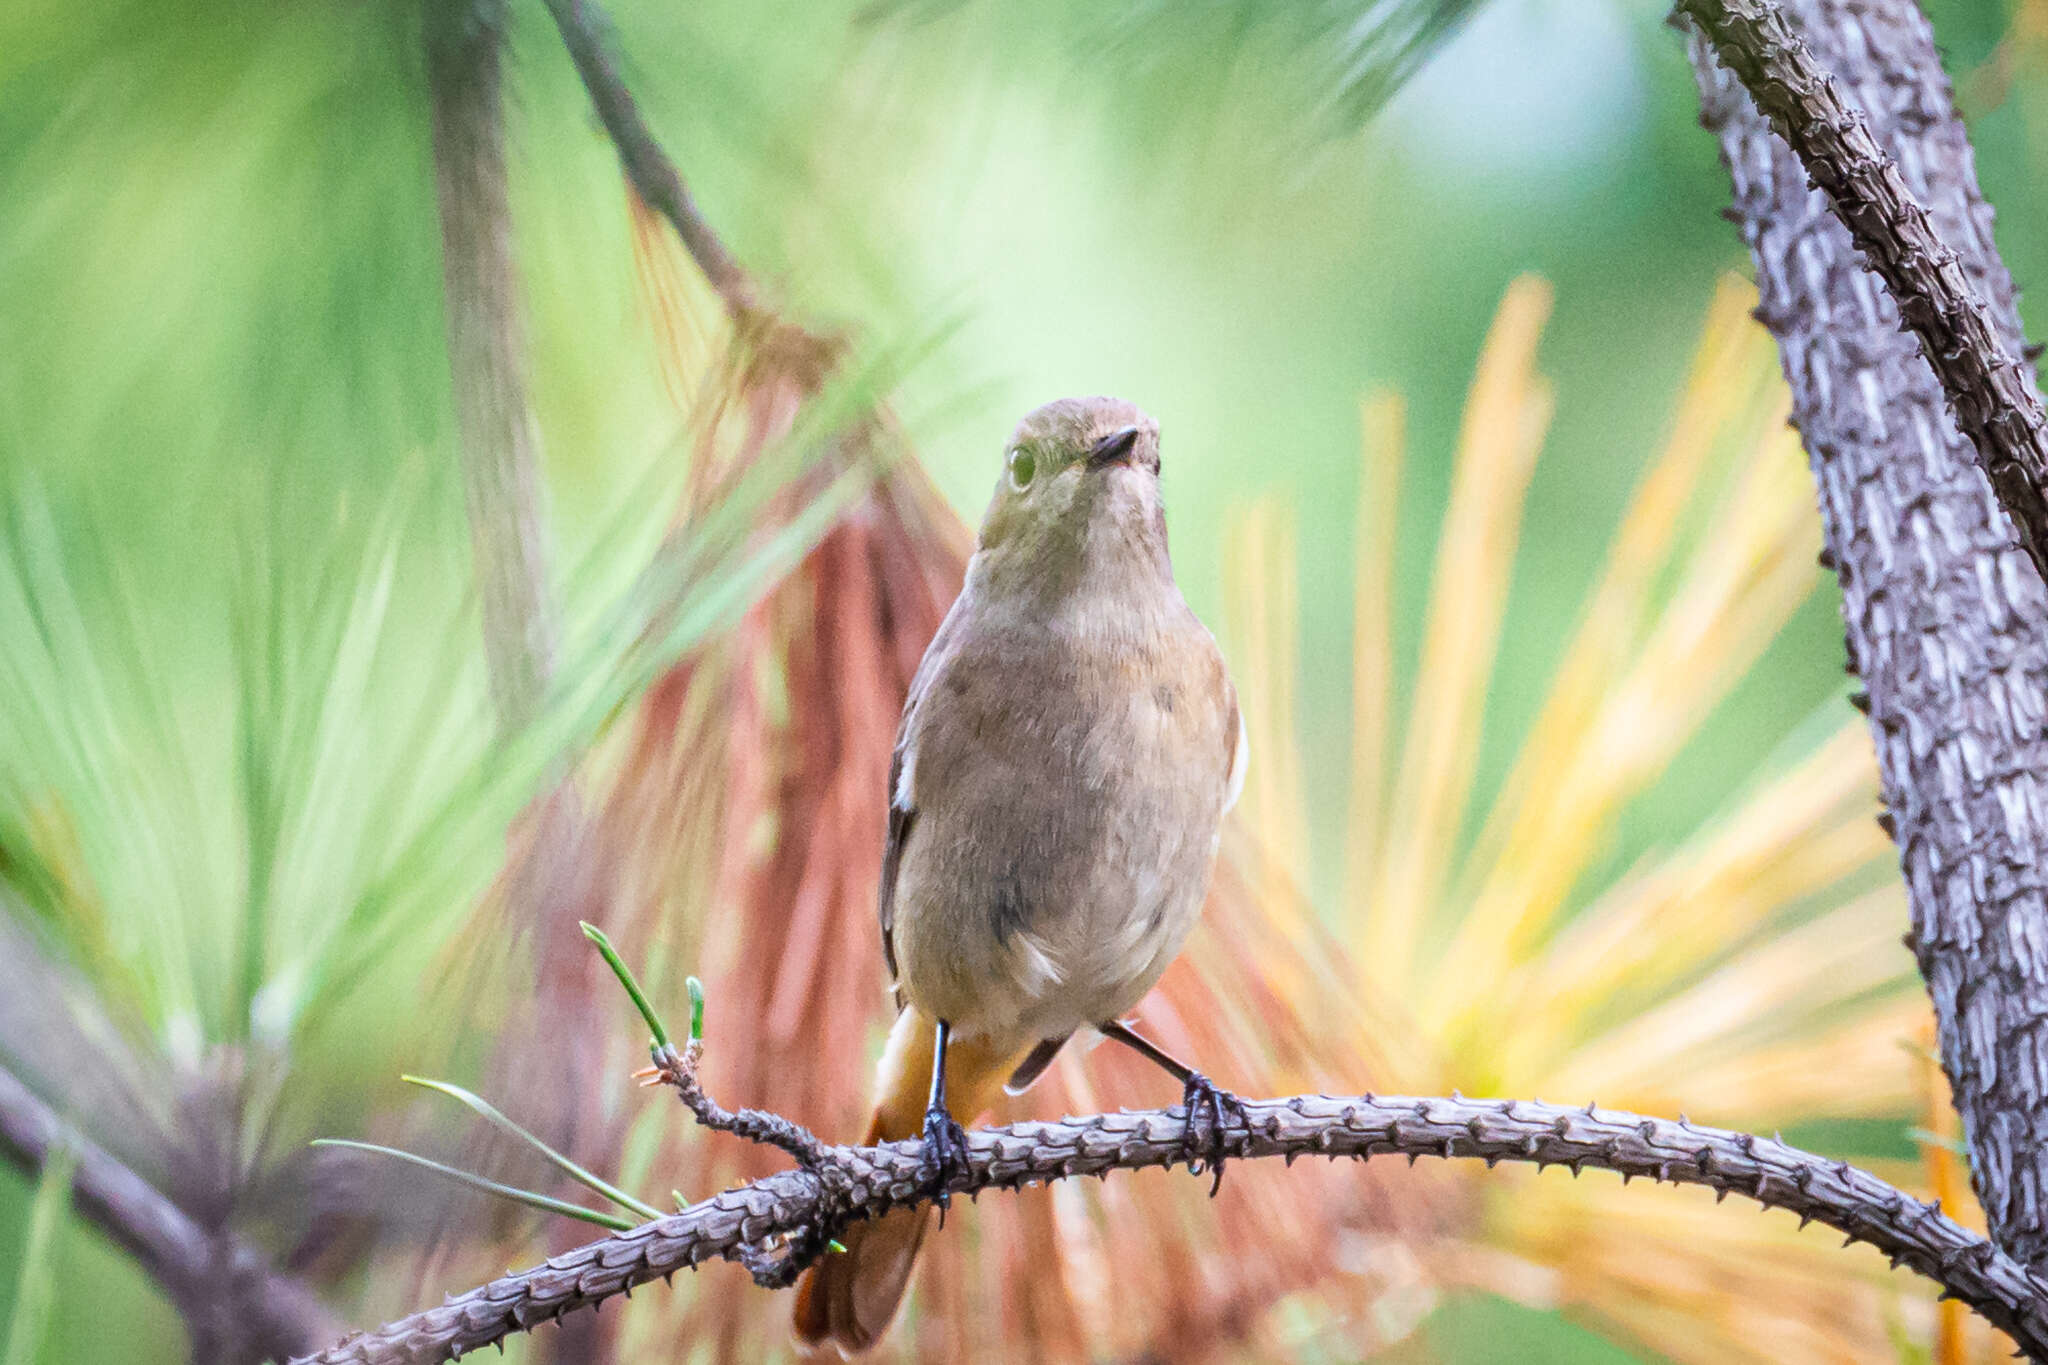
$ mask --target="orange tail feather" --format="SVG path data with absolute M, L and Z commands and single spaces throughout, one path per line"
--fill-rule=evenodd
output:
M 793 1318 L 796 1340 L 806 1351 L 830 1346 L 847 1356 L 870 1349 L 885 1333 L 901 1302 L 927 1228 L 929 1204 L 852 1225 L 839 1235 L 847 1251 L 828 1254 L 809 1270 L 798 1287 Z M 869 1144 L 913 1138 L 922 1134 L 928 1096 L 935 1023 L 913 1008 L 900 1012 L 878 1067 L 876 1106 L 864 1141 Z M 957 1039 L 949 1045 L 947 1068 L 948 1106 L 955 1119 L 970 1126 L 995 1102 L 1017 1057 Z

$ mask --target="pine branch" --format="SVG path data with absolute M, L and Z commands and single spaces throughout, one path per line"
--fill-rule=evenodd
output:
M 2038 927 L 2048 919 L 2048 728 L 2048 597 L 1993 489 L 2022 498 L 2017 522 L 2027 528 L 2038 486 L 2015 471 L 2037 470 L 2039 410 L 2013 357 L 2022 346 L 2013 282 L 1992 241 L 1992 221 L 1925 17 L 1911 0 L 1785 0 L 1798 38 L 1753 0 L 1721 7 L 1688 0 L 1686 12 L 1707 15 L 1735 67 L 1793 138 L 1789 148 L 1700 36 L 1692 42 L 1706 125 L 1718 135 L 1734 187 L 1734 217 L 1756 261 L 1760 319 L 1775 335 L 1818 487 L 1829 567 L 1838 568 L 1851 669 L 1862 676 L 1887 813 L 1879 819 L 1898 841 L 1912 919 L 1908 934 L 1938 1019 L 1943 1064 L 1969 1136 L 1973 1182 L 1998 1246 L 2028 1265 L 2048 1266 L 2048 985 Z M 1931 350 L 1904 334 L 1893 290 L 1921 326 L 1968 302 Z M 1895 278 L 1882 282 L 1859 262 L 1850 230 L 1866 235 L 1870 262 Z M 1989 458 L 1957 429 L 1950 407 L 1998 452 Z M 1905 235 L 1883 232 L 1886 213 L 1904 213 Z M 1807 167 L 1843 198 L 1812 191 Z M 1985 405 L 2013 401 L 2002 417 Z
M 279 1359 L 332 1338 L 340 1326 L 306 1285 L 272 1270 L 263 1253 L 231 1235 L 211 1233 L 145 1179 L 72 1128 L 13 1074 L 0 1066 L 0 1154 L 32 1173 L 39 1170 L 53 1148 L 62 1143 L 77 1153 L 72 1196 L 74 1209 L 124 1250 L 186 1315 L 231 1323 L 235 1346 L 220 1358 L 231 1360 Z
M 1678 0 L 1677 11 L 1693 20 L 1830 201 L 1868 267 L 1882 278 L 1949 397 L 1951 409 L 2037 569 L 2048 579 L 2048 418 L 2028 365 L 2003 342 L 1989 306 L 1973 287 L 1958 252 L 1942 240 L 1893 159 L 1880 147 L 1863 112 L 1849 102 L 1774 0 Z
M 514 257 L 507 184 L 502 87 L 504 0 L 464 0 L 428 8 L 425 16 L 428 88 L 442 249 L 447 338 L 467 506 L 481 603 L 491 690 L 502 727 L 511 731 L 537 711 L 553 668 L 558 627 L 548 581 L 548 545 L 542 513 L 537 429 L 528 399 L 525 335 Z
M 604 36 L 610 25 L 602 9 L 590 0 L 547 0 L 547 4 L 600 120 L 614 144 L 626 176 L 641 200 L 668 220 L 735 320 L 753 315 L 760 297 L 750 276 L 728 250 L 699 211 L 678 170 L 660 146 L 605 47 Z
M 1246 1119 L 1228 1132 L 1233 1157 L 1456 1157 L 1597 1169 L 1733 1193 L 1828 1226 L 1933 1280 L 2012 1335 L 2034 1359 L 2048 1361 L 2048 1285 L 1944 1214 L 1855 1167 L 1748 1134 L 1594 1108 L 1572 1109 L 1531 1101 L 1321 1095 L 1245 1103 Z M 844 1222 L 932 1200 L 918 1142 L 867 1147 L 819 1147 L 815 1160 L 504 1277 L 369 1334 L 352 1337 L 298 1365 L 410 1365 L 451 1359 L 713 1259 L 739 1260 L 755 1270 L 777 1242 L 822 1244 Z M 967 1170 L 950 1187 L 956 1195 L 1179 1163 L 1187 1130 L 1181 1109 L 1106 1114 L 1051 1123 L 1029 1122 L 970 1134 Z M 793 1151 L 817 1140 L 779 1130 L 775 1143 Z

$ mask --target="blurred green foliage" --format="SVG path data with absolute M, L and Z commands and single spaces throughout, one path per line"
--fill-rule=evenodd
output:
M 896 389 L 914 445 L 963 514 L 977 516 L 1010 421 L 1033 404 L 1069 391 L 1124 393 L 1160 416 L 1179 576 L 1205 618 L 1218 619 L 1220 533 L 1233 505 L 1276 489 L 1298 509 L 1306 659 L 1345 658 L 1359 396 L 1390 387 L 1409 396 L 1412 427 L 1400 594 L 1416 619 L 1469 367 L 1505 283 L 1531 269 L 1558 285 L 1544 365 L 1558 385 L 1558 421 L 1533 485 L 1480 781 L 1499 777 L 1665 412 L 1717 273 L 1744 265 L 1680 46 L 1655 5 L 1624 0 L 1495 0 L 1362 131 L 1310 11 L 1277 35 L 1225 4 L 1193 21 L 1058 2 L 1014 6 L 627 0 L 615 9 L 624 67 L 711 219 L 798 315 L 845 327 L 884 354 L 960 322 Z M 8 555 L 90 570 L 77 602 L 88 645 L 157 708 L 192 760 L 182 796 L 120 787 L 104 818 L 170 802 L 205 857 L 229 859 L 262 843 L 261 821 L 321 808 L 316 786 L 276 806 L 276 773 L 226 737 L 265 733 L 254 676 L 296 669 L 337 621 L 318 595 L 363 573 L 388 577 L 386 615 L 337 718 L 364 741 L 337 761 L 362 784 L 402 761 L 429 701 L 479 694 L 466 638 L 467 565 L 442 338 L 438 252 L 415 4 L 9 0 L 0 19 L 0 499 L 49 512 L 39 540 L 10 522 Z M 624 194 L 612 159 L 538 5 L 517 9 L 511 77 L 515 212 L 559 562 L 616 585 L 619 506 L 672 470 L 679 417 L 662 390 L 631 262 Z M 2023 285 L 2048 270 L 2048 76 L 2021 51 L 2005 83 L 1980 75 L 2010 24 L 2004 0 L 1937 0 L 1929 7 L 1964 95 L 2008 259 Z M 1840 683 L 1838 632 L 1824 591 L 1621 832 L 1617 862 L 1693 822 Z M 299 1101 L 312 1116 L 391 1096 L 399 1071 L 433 1064 L 432 1021 L 394 1007 L 419 969 L 382 960 L 297 1057 Z M 64 1236 L 47 1360 L 176 1358 L 170 1315 L 121 1259 L 86 1236 Z M 203 1023 L 210 1038 L 247 1028 L 267 968 L 236 965 L 252 936 L 330 930 L 347 887 L 315 905 L 304 880 L 249 894 L 240 938 L 228 906 L 162 905 L 191 935 L 192 979 L 240 982 L 237 1009 Z M 1346 668 L 1308 668 L 1300 682 L 1312 792 L 1341 789 Z M 1458 1308 L 1437 1338 L 1453 1359 L 1533 1359 L 1538 1329 L 1512 1313 Z M 208 1005 L 139 978 L 128 992 L 165 1047 Z M 435 904 L 458 910 L 495 864 L 485 837 L 432 882 Z M 22 1243 L 31 1186 L 0 1172 L 0 1248 Z M 1325 876 L 1335 877 L 1338 802 L 1315 831 Z M 399 827 L 370 823 L 350 836 L 385 859 Z

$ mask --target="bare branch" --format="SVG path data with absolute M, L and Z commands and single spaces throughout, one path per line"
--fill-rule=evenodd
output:
M 277 1359 L 332 1338 L 341 1326 L 308 1288 L 293 1278 L 274 1272 L 262 1253 L 229 1234 L 210 1232 L 133 1170 L 65 1124 L 51 1108 L 8 1070 L 0 1067 L 0 1153 L 32 1173 L 39 1170 L 52 1147 L 62 1141 L 78 1154 L 73 1183 L 74 1208 L 131 1256 L 181 1308 L 235 1317 L 235 1339 L 249 1348 L 234 1358 Z
M 640 199 L 670 222 L 690 254 L 736 319 L 754 313 L 760 297 L 751 279 L 702 216 L 677 169 L 656 140 L 631 93 L 605 49 L 604 33 L 610 26 L 602 9 L 587 0 L 547 0 L 548 6 L 592 102 L 619 155 L 626 176 Z
M 1313 1096 L 1245 1103 L 1248 1123 L 1232 1125 L 1233 1154 L 1245 1157 L 1458 1157 L 1599 1169 L 1735 1194 L 1821 1222 L 1932 1279 L 2011 1334 L 2036 1360 L 2048 1360 L 2048 1287 L 1986 1241 L 1941 1213 L 1861 1170 L 1752 1135 L 1594 1108 L 1570 1109 L 1538 1102 L 1368 1096 Z M 452 1298 L 443 1304 L 305 1359 L 305 1365 L 393 1365 L 448 1360 L 714 1258 L 754 1262 L 768 1243 L 784 1238 L 817 1240 L 821 1229 L 932 1199 L 918 1142 L 827 1148 L 816 1163 L 772 1176 Z M 1179 1110 L 1154 1110 L 1020 1124 L 970 1134 L 967 1170 L 951 1186 L 955 1195 L 1173 1164 L 1182 1157 L 1186 1124 Z
M 1882 278 L 1948 395 L 1952 410 L 2037 569 L 2048 579 L 2048 415 L 2025 362 L 2005 346 L 1990 309 L 1973 287 L 1958 252 L 1943 241 L 1895 163 L 1878 144 L 1862 111 L 1849 104 L 1774 0 L 1678 0 L 1677 10 L 1698 24 L 1723 64 L 1738 76 L 1760 110 L 1827 196 L 1869 267 Z

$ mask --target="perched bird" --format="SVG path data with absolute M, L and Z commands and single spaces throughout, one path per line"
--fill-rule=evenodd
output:
M 1185 602 L 1172 576 L 1161 495 L 1157 424 L 1134 405 L 1107 397 L 1060 400 L 1035 410 L 1016 428 L 960 594 L 934 637 L 911 687 L 895 744 L 879 902 L 882 944 L 900 1010 L 879 1066 L 869 1143 L 920 1136 L 940 1207 L 966 1153 L 958 1118 L 977 1119 L 1004 1087 L 1017 1094 L 1042 1075 L 1070 1034 L 1090 1027 L 1145 1054 L 1183 1082 L 1191 1156 L 1220 1171 L 1226 1116 L 1237 1102 L 1121 1022 L 1180 951 L 1205 899 L 1223 816 L 1242 786 L 1247 746 L 1234 691 L 1215 641 Z M 845 1253 L 826 1256 L 807 1273 L 794 1308 L 798 1342 L 853 1353 L 875 1344 L 902 1300 L 930 1211 L 925 1205 L 848 1228 Z M 1208 1148 L 1195 1136 L 1207 1118 Z

